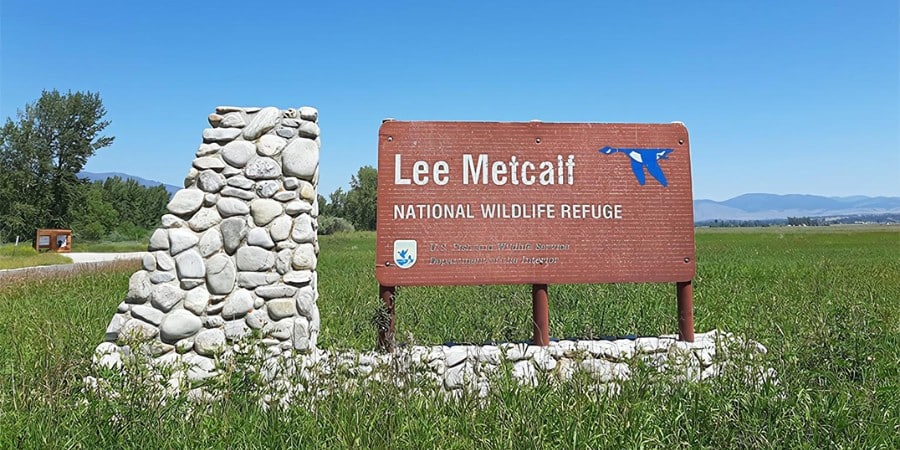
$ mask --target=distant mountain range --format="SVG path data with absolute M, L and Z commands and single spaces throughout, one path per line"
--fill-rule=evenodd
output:
M 112 172 L 95 173 L 91 172 L 82 171 L 77 175 L 81 178 L 85 178 L 92 182 L 97 181 L 104 181 L 109 178 L 118 177 L 124 180 L 134 180 L 139 184 L 146 187 L 155 187 L 160 185 L 164 186 L 170 196 L 175 194 L 182 187 L 167 184 L 153 180 L 149 180 L 139 177 L 123 173 Z
M 900 197 L 873 197 L 863 196 L 831 197 L 799 194 L 781 195 L 761 193 L 751 193 L 742 195 L 723 201 L 716 201 L 704 199 L 694 200 L 694 222 L 704 222 L 716 220 L 733 221 L 743 221 L 783 219 L 790 217 L 838 217 L 864 215 L 900 214 Z M 117 176 L 123 179 L 132 179 L 144 186 L 150 187 L 163 185 L 171 196 L 175 194 L 181 187 L 118 172 L 95 173 L 82 171 L 78 175 L 91 181 L 100 181 Z
M 702 199 L 694 201 L 694 222 L 702 222 L 714 220 L 760 220 L 783 219 L 790 217 L 830 217 L 885 214 L 900 214 L 900 197 L 869 197 L 865 196 L 831 197 L 793 194 L 789 195 L 780 195 L 760 193 L 753 193 L 739 196 L 720 202 Z

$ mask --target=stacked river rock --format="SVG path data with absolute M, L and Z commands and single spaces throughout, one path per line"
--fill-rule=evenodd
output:
M 182 189 L 173 196 L 161 226 L 152 234 L 142 268 L 131 277 L 126 300 L 121 303 L 106 332 L 106 341 L 97 348 L 108 364 L 117 362 L 126 346 L 140 341 L 159 362 L 176 359 L 190 362 L 192 366 L 213 370 L 212 357 L 226 350 L 229 344 L 257 330 L 270 353 L 307 352 L 315 348 L 320 325 L 317 304 L 317 191 L 320 142 L 316 108 L 305 107 L 297 109 L 221 107 L 208 117 L 212 128 L 203 130 L 203 139 Z

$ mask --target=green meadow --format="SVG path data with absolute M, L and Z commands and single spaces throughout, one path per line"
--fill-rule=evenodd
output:
M 10 244 L 0 245 L 0 270 L 12 269 L 28 267 L 53 265 L 62 264 L 69 264 L 73 261 L 62 254 L 51 252 L 38 252 L 29 245 L 29 241 L 18 245 Z
M 754 384 L 737 372 L 696 384 L 640 370 L 612 397 L 581 380 L 532 388 L 501 382 L 485 400 L 467 396 L 454 400 L 423 394 L 400 393 L 387 385 L 335 393 L 313 402 L 300 402 L 286 409 L 262 409 L 255 388 L 237 373 L 223 382 L 221 401 L 197 405 L 180 396 L 160 404 L 136 383 L 114 400 L 84 389 L 82 378 L 92 373 L 90 358 L 125 291 L 134 263 L 108 272 L 73 277 L 23 281 L 0 286 L 0 448 L 613 448 L 900 448 L 900 227 L 831 227 L 697 231 L 698 274 L 694 282 L 695 328 L 699 333 L 718 328 L 764 344 L 769 352 L 753 363 L 777 371 L 775 381 Z M 397 340 L 402 344 L 473 343 L 530 339 L 530 286 L 399 288 L 396 304 Z M 568 338 L 669 334 L 677 332 L 674 285 L 550 285 L 551 337 Z M 319 346 L 328 350 L 375 348 L 373 321 L 381 308 L 373 275 L 374 233 L 354 233 L 320 237 L 319 282 L 322 325 Z

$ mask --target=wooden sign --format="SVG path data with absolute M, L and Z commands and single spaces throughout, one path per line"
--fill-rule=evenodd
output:
M 419 122 L 386 121 L 379 132 L 376 277 L 382 286 L 647 282 L 689 282 L 695 274 L 692 192 L 688 133 L 683 124 L 509 123 Z
M 37 229 L 35 234 L 34 247 L 36 251 L 46 250 L 65 253 L 71 251 L 72 238 L 72 234 L 71 230 L 63 229 Z

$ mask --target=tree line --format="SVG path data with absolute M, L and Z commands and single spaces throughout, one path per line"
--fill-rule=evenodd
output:
M 38 228 L 71 228 L 76 238 L 91 240 L 104 239 L 116 240 L 145 238 L 159 223 L 159 219 L 165 212 L 169 196 L 163 187 L 145 187 L 132 180 L 123 180 L 117 177 L 92 183 L 77 176 L 94 152 L 113 144 L 114 137 L 102 134 L 110 122 L 104 119 L 106 112 L 99 94 L 91 92 L 61 92 L 54 90 L 43 92 L 38 100 L 17 111 L 16 121 L 8 117 L 0 131 L 0 242 L 9 242 L 18 238 L 31 239 Z M 322 234 L 355 230 L 374 230 L 376 225 L 377 171 L 373 166 L 363 166 L 352 176 L 348 192 L 339 187 L 327 197 L 319 196 L 319 227 Z
M 377 176 L 377 169 L 371 166 L 364 166 L 359 168 L 357 174 L 351 177 L 350 190 L 345 192 L 341 187 L 331 193 L 327 199 L 320 195 L 318 199 L 320 215 L 318 221 L 320 234 L 330 234 L 338 232 L 357 230 L 376 230 Z
M 93 184 L 77 176 L 94 152 L 113 144 L 115 138 L 102 134 L 110 122 L 104 119 L 106 112 L 99 94 L 90 92 L 61 92 L 53 90 L 43 92 L 38 100 L 17 111 L 16 121 L 8 117 L 0 131 L 0 236 L 0 243 L 18 238 L 31 239 L 38 228 L 70 228 L 77 238 L 93 240 L 103 238 L 142 239 L 164 213 L 169 196 L 163 187 L 145 187 L 132 180 L 125 181 L 117 177 Z

